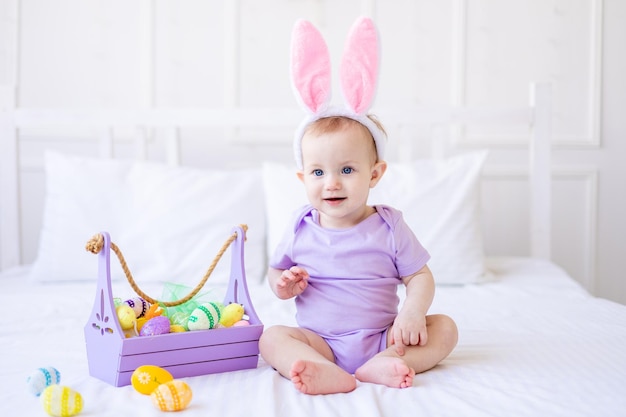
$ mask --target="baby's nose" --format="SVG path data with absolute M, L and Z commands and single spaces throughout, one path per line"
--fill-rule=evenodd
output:
M 327 175 L 326 180 L 326 188 L 330 190 L 334 189 L 338 189 L 341 187 L 341 183 L 339 178 L 337 175 L 333 175 L 331 174 L 332 175 Z

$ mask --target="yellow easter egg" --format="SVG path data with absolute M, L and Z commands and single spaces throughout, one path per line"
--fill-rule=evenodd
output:
M 170 324 L 170 333 L 178 333 L 185 332 L 187 331 L 184 326 L 176 324 L 172 324 L 171 326 Z
M 142 318 L 138 318 L 136 321 L 137 332 L 140 332 L 144 324 L 148 321 L 145 317 L 140 317 Z
M 162 384 L 172 381 L 173 377 L 168 371 L 160 367 L 153 365 L 142 365 L 135 369 L 135 370 L 131 376 L 131 384 L 135 390 L 144 395 L 150 395 L 156 388 Z
M 185 409 L 191 401 L 192 397 L 192 392 L 189 386 L 182 380 L 174 380 L 158 386 L 152 393 L 151 397 L 154 405 L 162 411 L 179 411 Z
M 123 304 L 116 308 L 117 315 L 120 325 L 123 330 L 128 330 L 133 328 L 136 321 L 135 311 L 130 306 Z
M 83 403 L 82 396 L 77 392 L 68 387 L 55 384 L 47 387 L 41 394 L 43 406 L 44 410 L 50 415 L 54 417 L 70 417 L 76 415 L 82 411 L 83 407 Z
M 220 320 L 220 324 L 226 327 L 230 327 L 234 325 L 234 324 L 242 319 L 244 314 L 244 309 L 243 305 L 236 303 L 232 303 L 224 307 Z

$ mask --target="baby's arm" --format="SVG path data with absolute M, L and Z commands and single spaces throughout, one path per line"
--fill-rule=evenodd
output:
M 407 277 L 403 277 L 403 281 L 406 287 L 406 299 L 393 325 L 391 342 L 395 344 L 396 352 L 400 355 L 404 355 L 404 346 L 417 345 L 426 345 L 428 337 L 426 326 L 426 314 L 433 300 L 435 288 L 433 276 L 428 266 L 424 266 L 419 272 Z
M 306 270 L 297 266 L 294 266 L 286 270 L 280 270 L 269 267 L 268 271 L 268 278 L 269 284 L 274 293 L 281 299 L 288 299 L 296 296 L 302 293 L 308 285 L 309 274 Z

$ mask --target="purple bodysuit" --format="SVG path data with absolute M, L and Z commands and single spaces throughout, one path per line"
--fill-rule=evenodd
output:
M 326 229 L 319 226 L 319 213 L 309 204 L 298 211 L 294 222 L 279 244 L 269 264 L 272 268 L 284 270 L 297 265 L 307 270 L 310 276 L 308 288 L 296 298 L 297 320 L 300 327 L 310 329 L 324 338 L 333 351 L 336 363 L 350 374 L 376 354 L 386 348 L 386 335 L 398 312 L 397 286 L 401 283 L 401 277 L 412 275 L 425 266 L 430 257 L 403 219 L 400 211 L 384 205 L 375 206 L 376 212 L 354 227 L 346 229 Z

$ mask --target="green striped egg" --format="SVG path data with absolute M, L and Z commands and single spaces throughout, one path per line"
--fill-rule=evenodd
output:
M 221 318 L 221 314 L 223 306 L 221 303 L 213 302 L 208 302 L 202 304 L 195 309 L 193 311 L 189 317 L 187 326 L 190 331 L 195 330 L 208 330 L 217 327 Z

